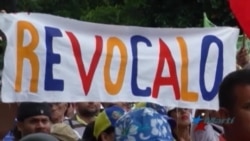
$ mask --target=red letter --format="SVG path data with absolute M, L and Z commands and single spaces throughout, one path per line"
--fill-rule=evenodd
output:
M 81 79 L 82 83 L 82 86 L 85 93 L 85 95 L 89 95 L 88 94 L 91 84 L 93 76 L 94 73 L 98 63 L 101 55 L 103 42 L 102 41 L 102 37 L 100 36 L 96 36 L 96 49 L 91 62 L 90 65 L 89 71 L 90 72 L 86 73 L 84 65 L 82 60 L 82 56 L 79 43 L 74 34 L 70 32 L 66 32 L 71 42 L 74 54 L 74 56 L 76 60 L 77 64 Z
M 152 97 L 157 98 L 158 98 L 158 95 L 160 86 L 165 85 L 172 85 L 173 87 L 176 99 L 180 99 L 180 93 L 178 81 L 176 72 L 176 68 L 175 63 L 173 59 L 172 55 L 167 45 L 160 39 L 159 41 L 160 45 L 160 50 L 159 61 L 158 68 L 156 74 L 156 76 L 154 82 L 152 94 Z M 161 76 L 164 68 L 165 59 L 167 61 L 169 68 L 170 76 L 168 77 L 163 77 Z

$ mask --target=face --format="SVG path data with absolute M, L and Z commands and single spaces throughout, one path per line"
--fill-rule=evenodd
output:
M 92 102 L 83 102 L 81 103 L 77 103 L 76 106 L 78 114 L 82 115 L 83 116 L 93 116 L 97 115 L 100 109 L 100 103 Z
M 18 126 L 18 128 L 22 134 L 22 136 L 23 136 L 34 133 L 49 133 L 50 131 L 51 124 L 50 121 L 49 117 L 42 115 L 40 116 L 34 116 L 26 119 L 22 122 L 19 122 L 17 126 Z
M 236 86 L 234 90 L 235 102 L 233 106 L 233 109 L 231 110 L 230 111 L 222 108 L 220 110 L 220 116 L 223 118 L 235 118 L 232 124 L 224 124 L 225 132 L 227 134 L 231 136 L 234 135 L 233 139 L 234 138 L 238 140 L 250 140 L 250 85 L 238 85 L 240 86 Z
M 71 103 L 69 103 L 66 111 L 66 116 L 70 118 L 72 118 L 74 116 L 75 112 L 75 104 Z
M 59 123 L 63 121 L 64 119 L 64 115 L 66 111 L 67 107 L 67 103 L 52 103 L 51 106 L 52 113 L 51 114 L 51 119 L 53 123 Z
M 101 133 L 100 137 L 101 135 L 101 141 L 115 141 L 115 134 L 113 133 L 108 134 L 104 132 L 105 133 Z
M 175 118 L 176 124 L 177 122 L 177 127 L 185 126 L 189 126 L 191 123 L 190 119 L 191 111 L 192 110 L 180 108 L 178 108 L 174 109 L 173 111 L 171 111 L 170 115 L 174 120 Z

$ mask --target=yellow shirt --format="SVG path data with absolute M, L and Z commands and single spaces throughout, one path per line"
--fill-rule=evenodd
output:
M 77 115 L 76 116 L 76 120 L 80 123 L 86 125 L 88 124 Z

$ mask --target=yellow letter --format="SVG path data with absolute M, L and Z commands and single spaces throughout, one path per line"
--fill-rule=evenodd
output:
M 36 93 L 38 88 L 39 70 L 39 63 L 37 55 L 34 52 L 37 46 L 39 41 L 39 37 L 38 33 L 36 29 L 31 23 L 24 21 L 19 21 L 17 24 L 17 62 L 16 73 L 15 90 L 16 92 L 20 92 L 21 91 L 22 81 L 23 67 L 23 63 L 24 59 L 28 59 L 30 63 L 31 67 L 31 73 L 30 87 L 30 91 Z M 24 45 L 24 36 L 25 30 L 30 32 L 30 43 L 25 46 Z
M 181 67 L 181 99 L 185 101 L 196 102 L 198 99 L 198 93 L 194 92 L 188 92 L 188 60 L 187 47 L 185 41 L 182 37 L 177 37 L 177 41 L 178 41 L 181 53 L 182 66 Z
M 119 39 L 115 37 L 112 37 L 108 39 L 107 44 L 107 55 L 104 68 L 104 73 L 105 87 L 108 92 L 112 95 L 113 95 L 117 94 L 120 90 L 123 84 L 125 72 L 126 71 L 127 59 L 127 53 L 126 48 L 123 42 Z M 121 57 L 121 61 L 119 70 L 117 80 L 115 83 L 112 83 L 112 81 L 110 77 L 110 68 L 113 55 L 113 51 L 116 46 L 117 46 L 120 51 Z

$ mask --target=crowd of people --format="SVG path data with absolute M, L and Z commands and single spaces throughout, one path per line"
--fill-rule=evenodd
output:
M 28 141 L 34 138 L 43 138 L 47 141 L 49 136 L 40 133 L 49 134 L 55 138 L 52 140 L 69 141 L 146 141 L 175 141 L 173 140 L 182 141 L 191 141 L 191 110 L 179 108 L 169 108 L 158 105 L 158 104 L 143 102 L 133 104 L 129 103 L 104 103 L 105 106 L 101 108 L 101 103 L 87 102 L 73 104 L 65 103 L 27 103 L 19 103 L 15 108 L 17 108 L 16 115 L 12 114 L 13 117 L 7 117 L 10 119 L 16 119 L 12 123 L 12 128 L 9 128 L 9 133 L 2 139 L 5 141 L 12 141 L 21 140 Z
M 226 76 L 221 84 L 219 92 L 219 111 L 203 110 L 196 110 L 174 107 L 167 107 L 152 103 L 147 102 L 129 103 L 121 103 L 123 102 L 111 103 L 83 102 L 79 103 L 37 103 L 27 102 L 15 104 L 0 104 L 1 111 L 0 130 L 2 141 L 92 141 L 237 141 L 250 140 L 250 127 L 248 124 L 250 120 L 250 69 L 241 69 L 233 72 Z M 233 119 L 233 122 L 229 123 L 224 122 L 220 123 L 206 123 L 202 130 L 195 130 L 199 124 L 192 123 L 192 112 L 195 112 L 195 117 L 200 116 L 202 121 L 206 118 L 229 119 Z

